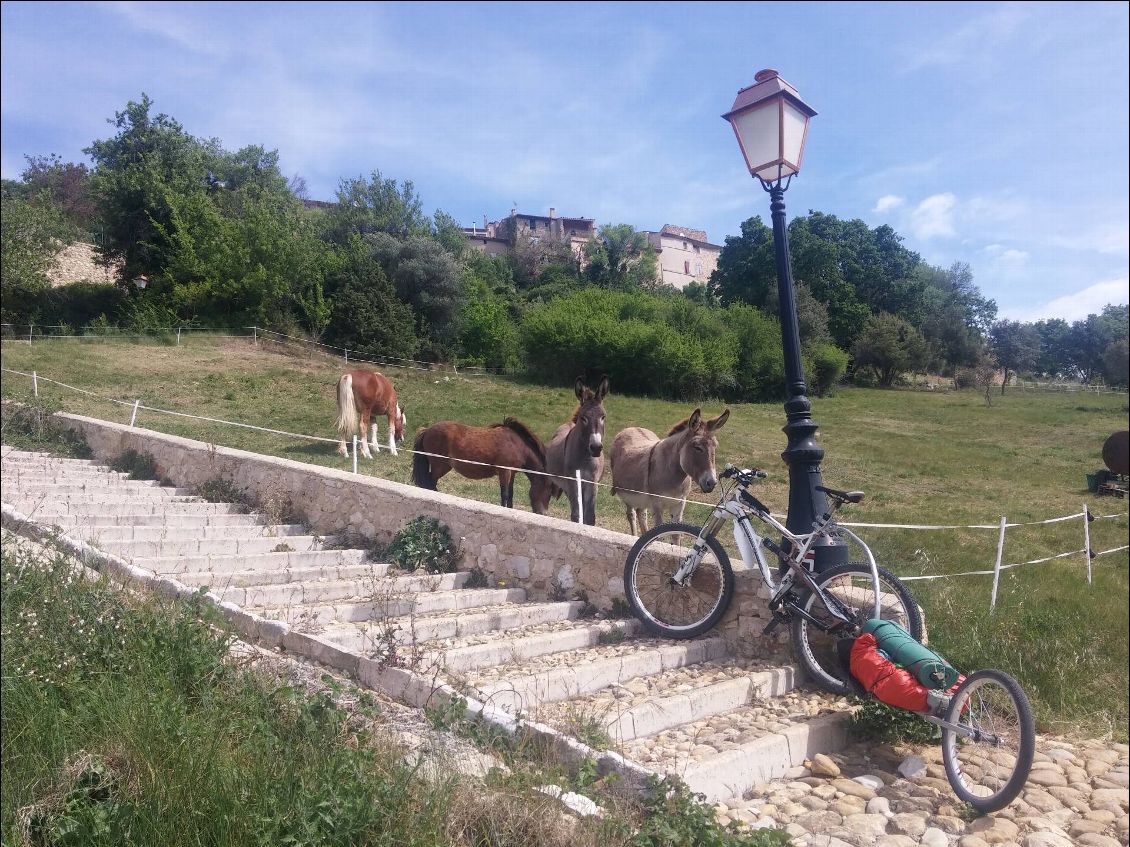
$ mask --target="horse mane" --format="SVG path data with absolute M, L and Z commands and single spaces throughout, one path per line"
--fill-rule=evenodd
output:
M 530 448 L 541 462 L 543 468 L 546 464 L 546 456 L 544 444 L 528 427 L 513 417 L 508 417 L 498 424 L 492 424 L 490 428 L 508 428 L 517 434 Z
M 674 425 L 667 435 L 669 437 L 674 435 L 688 428 L 689 424 L 690 416 Z

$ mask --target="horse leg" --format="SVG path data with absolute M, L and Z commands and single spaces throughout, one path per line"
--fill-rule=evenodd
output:
M 374 451 L 379 452 L 378 431 L 378 425 L 374 419 L 370 424 L 369 428 L 370 432 L 370 442 L 371 447 Z
M 513 489 L 514 475 L 511 471 L 500 470 L 498 475 L 500 490 L 500 501 L 502 506 L 508 508 L 513 508 Z
M 582 500 L 584 504 L 584 514 L 585 524 L 595 526 L 596 522 L 595 516 L 596 488 L 593 484 L 583 486 L 582 496 Z
M 359 443 L 364 457 L 368 459 L 372 459 L 372 455 L 365 437 L 368 430 L 369 424 L 370 413 L 367 409 L 361 412 L 359 428 Z
M 626 506 L 626 515 L 630 534 L 635 535 L 639 535 L 642 533 L 638 532 L 635 514 L 635 509 L 630 506 Z
M 337 453 L 344 457 L 348 457 L 349 453 L 346 441 L 343 439 L 339 442 L 339 446 L 337 449 Z
M 395 424 L 394 417 L 398 412 L 398 407 L 394 403 L 388 413 L 387 421 L 388 425 L 388 447 L 391 455 L 396 456 L 398 453 L 395 442 Z M 377 431 L 375 423 L 373 429 L 373 435 L 374 447 L 376 443 Z

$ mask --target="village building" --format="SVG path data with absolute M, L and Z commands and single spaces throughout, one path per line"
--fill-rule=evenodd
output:
M 657 254 L 660 282 L 671 285 L 680 290 L 692 282 L 705 284 L 716 268 L 722 247 L 709 242 L 705 231 L 667 224 L 657 232 L 648 232 L 649 241 Z
M 550 207 L 548 216 L 517 212 L 514 208 L 508 217 L 499 221 L 489 222 L 484 215 L 483 228 L 471 227 L 463 230 L 469 246 L 491 256 L 504 255 L 519 239 L 528 238 L 531 245 L 549 242 L 567 244 L 579 261 L 583 256 L 584 246 L 591 238 L 596 238 L 596 228 L 594 220 L 590 218 L 557 216 L 555 208 Z

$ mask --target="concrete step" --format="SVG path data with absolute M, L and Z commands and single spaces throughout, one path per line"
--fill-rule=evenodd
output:
M 130 475 L 102 466 L 66 466 L 46 467 L 35 465 L 14 464 L 6 461 L 0 467 L 0 477 L 12 481 L 42 482 L 55 480 L 81 482 L 88 481 L 127 481 Z
M 110 491 L 99 493 L 88 491 L 81 493 L 61 493 L 49 491 L 5 490 L 0 497 L 3 501 L 29 508 L 38 508 L 45 505 L 56 507 L 51 510 L 55 513 L 75 511 L 79 512 L 88 511 L 93 507 L 105 505 L 116 508 L 120 505 L 152 508 L 174 503 L 206 503 L 201 499 L 188 494 L 179 494 L 173 489 L 155 489 L 145 493 Z
M 47 498 L 40 498 L 32 501 L 4 500 L 29 515 L 33 509 L 35 518 L 51 522 L 58 518 L 84 520 L 92 516 L 110 516 L 119 517 L 131 515 L 154 516 L 175 515 L 246 515 L 246 510 L 237 504 L 219 503 L 209 503 L 197 498 L 182 498 L 177 500 L 144 498 L 111 498 L 91 495 L 84 500 L 74 501 L 64 500 L 54 501 Z
M 379 603 L 406 600 L 406 596 L 434 592 L 453 592 L 462 587 L 469 575 L 456 573 L 436 576 L 405 576 L 322 581 L 307 581 L 243 587 L 213 584 L 211 588 L 225 600 L 249 609 L 268 607 L 280 608 L 298 605 L 305 606 L 330 603 L 353 599 Z
M 54 497 L 65 497 L 69 495 L 93 495 L 100 496 L 117 495 L 163 497 L 188 497 L 195 496 L 195 490 L 191 488 L 179 488 L 162 486 L 156 481 L 125 480 L 109 484 L 98 482 L 76 482 L 68 481 L 64 483 L 44 482 L 31 482 L 12 485 L 5 483 L 1 486 L 4 498 L 18 495 L 27 498 L 41 496 Z
M 651 638 L 633 638 L 620 643 L 610 643 L 499 666 L 468 675 L 464 680 L 493 703 L 508 711 L 529 713 L 540 706 L 586 696 L 643 677 L 712 660 L 726 655 L 726 645 L 720 637 L 707 637 L 695 640 L 675 642 Z
M 209 572 L 218 576 L 244 571 L 280 571 L 290 568 L 302 568 L 329 567 L 362 564 L 366 551 L 340 549 L 305 552 L 277 552 L 242 555 L 209 555 L 150 557 L 136 557 L 132 559 L 134 565 L 151 570 L 159 574 L 179 579 L 179 574 Z
M 613 685 L 586 695 L 551 704 L 537 704 L 531 711 L 538 720 L 568 732 L 578 716 L 600 727 L 615 741 L 621 743 L 652 735 L 687 724 L 725 714 L 762 700 L 783 695 L 795 687 L 793 668 L 772 663 L 741 660 L 732 656 L 725 655 L 715 660 L 685 665 Z M 578 656 L 577 667 L 586 670 L 588 665 Z
M 429 657 L 450 673 L 467 673 L 481 669 L 502 667 L 521 668 L 534 658 L 581 650 L 612 641 L 621 641 L 635 634 L 639 624 L 632 620 L 599 621 L 582 619 L 551 627 L 527 627 L 517 630 L 501 630 L 455 639 L 445 639 L 442 644 L 428 650 Z
M 230 573 L 217 573 L 213 571 L 204 571 L 178 574 L 176 578 L 185 585 L 196 586 L 210 586 L 216 588 L 262 586 L 296 583 L 370 579 L 379 579 L 385 577 L 391 567 L 387 564 L 361 563 L 357 564 L 286 568 L 282 570 L 243 570 Z
M 61 485 L 77 485 L 95 488 L 110 487 L 130 483 L 150 483 L 154 480 L 132 480 L 128 475 L 110 471 L 89 470 L 77 471 L 61 471 L 56 473 L 21 470 L 5 467 L 0 477 L 4 482 L 5 487 L 41 487 Z
M 103 540 L 97 546 L 101 549 L 127 559 L 180 556 L 219 555 L 237 555 L 276 552 L 309 552 L 321 550 L 335 543 L 334 539 L 310 535 L 296 535 L 277 538 L 260 537 L 254 538 L 136 541 L 128 540 Z
M 79 529 L 90 527 L 167 527 L 177 529 L 223 527 L 265 527 L 262 515 L 218 512 L 186 513 L 134 514 L 71 514 L 52 516 L 50 522 L 67 530 L 72 528 Z
M 327 624 L 318 634 L 344 648 L 366 654 L 371 653 L 377 646 L 386 642 L 386 635 L 398 643 L 425 643 L 446 638 L 451 639 L 500 630 L 518 630 L 525 627 L 575 620 L 585 605 L 579 601 L 527 603 L 390 618 L 377 622 L 360 621 L 355 623 L 343 622 Z
M 780 777 L 817 753 L 834 752 L 847 744 L 851 704 L 847 700 L 804 689 L 795 689 L 780 696 L 754 702 L 728 712 L 697 720 L 655 734 L 624 742 L 619 751 L 628 758 L 658 772 L 679 775 L 693 791 L 704 794 L 708 802 L 741 796 L 754 785 Z
M 283 539 L 306 535 L 309 531 L 303 524 L 199 526 L 179 527 L 166 525 L 158 526 L 91 525 L 76 525 L 72 528 L 75 535 L 84 539 L 93 539 L 92 543 L 100 542 L 123 541 L 174 543 L 186 543 L 194 540 L 207 541 L 231 541 L 257 539 Z
M 284 621 L 292 625 L 325 626 L 335 623 L 364 622 L 389 618 L 428 614 L 438 612 L 476 609 L 504 604 L 524 603 L 526 596 L 525 589 L 463 589 L 459 590 L 396 596 L 354 603 L 320 604 L 296 604 L 284 607 L 248 607 L 265 618 Z

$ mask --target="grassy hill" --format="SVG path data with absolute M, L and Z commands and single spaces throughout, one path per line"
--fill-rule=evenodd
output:
M 990 405 L 975 391 L 914 392 L 844 389 L 832 397 L 815 399 L 813 412 L 827 456 L 822 471 L 827 485 L 865 490 L 869 497 L 843 519 L 871 523 L 971 525 L 1033 522 L 1080 512 L 1085 502 L 1098 515 L 1123 515 L 1091 524 L 1093 550 L 1105 550 L 1127 543 L 1126 501 L 1096 498 L 1086 491 L 1085 475 L 1102 466 L 1100 450 L 1109 433 L 1127 426 L 1127 396 L 1009 391 Z M 1033 691 L 1044 729 L 1127 732 L 1127 555 L 1125 551 L 1094 560 L 1094 584 L 1088 587 L 1083 554 L 1010 570 L 1002 578 L 996 613 L 989 615 L 990 576 L 966 576 L 911 584 L 928 614 L 932 642 L 962 668 L 998 666 L 1016 674 Z M 333 384 L 344 369 L 344 362 L 301 347 L 206 336 L 185 337 L 182 346 L 103 341 L 5 342 L 3 367 L 38 374 L 110 398 L 324 438 L 335 438 Z M 516 416 L 546 440 L 576 406 L 571 388 L 551 388 L 506 378 L 389 367 L 380 369 L 395 381 L 410 429 L 447 419 L 483 425 Z M 991 568 L 996 550 L 997 530 L 861 529 L 886 566 L 902 576 L 951 574 Z M 785 445 L 782 406 L 775 404 L 733 404 L 730 420 L 719 433 L 718 461 L 762 466 L 772 474 L 762 490 L 764 500 L 783 512 L 787 501 L 787 470 L 778 456 Z M 319 465 L 348 468 L 333 444 L 142 411 L 139 426 Z M 1004 561 L 1014 564 L 1083 548 L 1082 518 L 1009 530 Z M 661 434 L 699 405 L 616 395 L 615 381 L 607 406 L 607 440 L 626 426 L 645 426 Z M 68 410 L 126 423 L 130 408 L 40 382 L 40 392 Z M 362 472 L 407 483 L 412 457 L 404 450 L 397 458 L 384 453 L 361 463 Z M 497 484 L 447 476 L 439 484 L 442 491 L 498 503 Z M 597 524 L 615 530 L 627 530 L 623 506 L 604 489 L 598 495 Z M 30 380 L 4 373 L 3 397 L 29 397 Z M 686 519 L 700 523 L 709 507 L 688 504 Z M 720 401 L 703 401 L 703 412 L 714 417 L 725 407 Z M 515 504 L 528 509 L 524 477 L 517 486 Z M 550 513 L 567 519 L 567 504 L 558 500 Z

